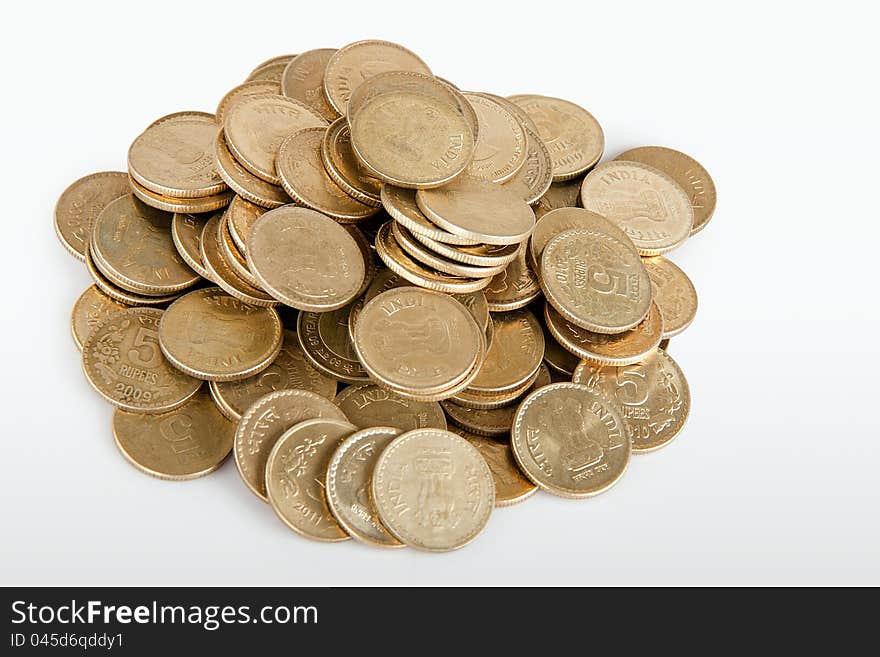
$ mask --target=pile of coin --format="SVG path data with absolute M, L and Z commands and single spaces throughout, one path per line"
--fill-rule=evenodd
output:
M 541 489 L 563 497 L 586 497 L 605 491 L 621 478 L 632 455 L 665 446 L 680 433 L 690 410 L 689 384 L 667 350 L 669 339 L 688 327 L 696 314 L 697 294 L 686 273 L 663 256 L 707 224 L 715 207 L 715 185 L 699 162 L 664 146 L 634 148 L 600 165 L 606 141 L 593 115 L 570 101 L 538 95 L 501 96 L 457 89 L 406 48 L 384 41 L 360 41 L 338 49 L 320 49 L 268 59 L 222 98 L 215 113 L 180 111 L 149 124 L 129 147 L 127 172 L 102 172 L 77 180 L 61 195 L 55 210 L 55 229 L 67 251 L 85 263 L 93 282 L 73 308 L 72 329 L 88 383 L 114 407 L 113 432 L 119 451 L 137 468 L 159 478 L 181 480 L 207 475 L 232 453 L 244 484 L 297 533 L 323 542 L 354 538 L 374 546 L 448 550 L 466 545 L 485 527 L 493 507 L 519 503 Z

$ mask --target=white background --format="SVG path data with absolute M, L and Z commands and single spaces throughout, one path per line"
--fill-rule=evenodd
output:
M 854 2 L 824 4 L 828 13 L 765 2 L 716 10 L 716 3 L 571 2 L 249 2 L 19 3 L 4 18 L 0 143 L 3 310 L 0 373 L 3 430 L 0 457 L 0 584 L 244 584 L 287 585 L 403 584 L 694 584 L 823 583 L 880 584 L 880 430 L 878 426 L 878 279 L 875 254 L 880 241 L 876 22 Z M 210 477 L 187 483 L 162 482 L 140 474 L 118 455 L 110 431 L 111 409 L 86 385 L 69 329 L 69 309 L 90 280 L 83 266 L 66 254 L 52 232 L 52 209 L 57 197 L 72 180 L 96 170 L 124 169 L 128 144 L 153 118 L 180 109 L 210 110 L 261 61 L 278 54 L 343 44 L 363 38 L 387 38 L 416 50 L 436 73 L 468 89 L 504 93 L 533 92 L 566 97 L 587 107 L 605 127 L 607 157 L 640 144 L 665 144 L 692 154 L 710 170 L 718 187 L 718 210 L 708 228 L 671 255 L 692 277 L 701 298 L 696 323 L 670 346 L 691 383 L 692 415 L 679 440 L 658 453 L 633 458 L 629 471 L 616 488 L 590 501 L 569 501 L 541 494 L 520 506 L 497 511 L 476 543 L 446 556 L 309 542 L 292 533 L 242 484 L 231 461 Z

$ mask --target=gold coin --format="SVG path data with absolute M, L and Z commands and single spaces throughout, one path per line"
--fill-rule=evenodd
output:
M 553 179 L 552 158 L 545 144 L 537 134 L 525 127 L 526 143 L 526 157 L 521 169 L 505 183 L 518 189 L 528 204 L 534 206 L 543 196 L 551 186 Z
M 276 60 L 259 67 L 250 73 L 245 81 L 271 81 L 280 85 L 284 71 L 290 60 L 286 57 L 280 60 Z
M 274 309 L 249 305 L 215 287 L 199 289 L 182 296 L 169 306 L 162 318 L 159 328 L 159 343 L 164 354 L 177 368 L 197 378 L 216 381 L 226 381 L 250 377 L 269 367 L 282 347 L 282 331 L 280 319 Z
M 150 296 L 132 293 L 116 285 L 106 278 L 96 266 L 87 242 L 85 250 L 85 263 L 89 274 L 100 291 L 115 300 L 128 306 L 145 306 L 162 305 L 174 300 L 179 294 L 160 296 Z
M 279 95 L 265 94 L 245 97 L 229 110 L 224 126 L 225 139 L 230 151 L 242 166 L 258 178 L 275 185 L 281 184 L 275 169 L 275 157 L 281 141 L 290 134 L 304 128 L 326 126 L 327 122 L 304 103 Z
M 245 258 L 239 250 L 231 236 L 228 226 L 228 216 L 224 212 L 214 226 L 217 233 L 217 239 L 221 256 L 236 275 L 253 287 L 259 290 L 262 290 L 258 280 L 249 269 Z
M 329 176 L 348 195 L 364 204 L 374 207 L 381 207 L 380 192 L 383 183 L 363 170 L 352 148 L 350 128 L 344 116 L 331 123 L 325 134 L 321 149 L 322 161 Z
M 399 92 L 390 92 L 374 98 L 362 106 L 351 122 L 351 145 L 359 160 L 369 172 L 384 181 L 401 187 L 423 189 L 444 185 L 467 168 L 474 154 L 473 134 L 463 116 L 455 106 L 422 94 Z
M 172 215 L 147 206 L 130 194 L 108 204 L 95 221 L 92 229 L 91 242 L 92 255 L 104 274 L 119 286 L 137 293 L 155 296 L 171 294 L 190 287 L 199 281 L 200 277 L 183 260 L 175 247 L 171 232 Z
M 171 410 L 183 404 L 199 390 L 201 382 L 173 368 L 160 351 L 158 331 L 163 311 L 150 308 L 128 308 L 109 315 L 95 327 L 83 344 L 82 364 L 87 380 L 102 397 L 115 406 L 127 410 L 137 412 L 159 413 Z
M 476 241 L 451 233 L 431 223 L 421 210 L 416 201 L 416 190 L 402 188 L 391 185 L 383 185 L 381 192 L 381 198 L 383 206 L 390 216 L 413 233 L 425 236 L 442 243 L 460 245 L 479 245 Z
M 386 71 L 414 71 L 429 75 L 431 71 L 418 56 L 400 45 L 386 41 L 374 40 L 366 40 L 350 44 L 338 50 L 329 60 L 324 71 L 323 86 L 325 96 L 338 115 L 346 115 L 351 95 L 359 85 L 373 76 Z
M 298 314 L 297 331 L 301 347 L 307 358 L 316 369 L 337 380 L 355 384 L 369 382 L 369 377 L 357 357 L 349 330 L 349 316 L 352 309 L 352 304 L 337 310 L 321 313 L 303 311 Z
M 391 222 L 393 236 L 398 245 L 411 257 L 428 267 L 447 274 L 469 278 L 490 278 L 503 270 L 505 265 L 482 266 L 467 264 L 436 254 L 418 240 L 397 222 Z
M 133 142 L 128 153 L 128 172 L 134 180 L 147 189 L 160 195 L 183 199 L 217 195 L 226 190 L 226 185 L 216 171 L 212 154 L 214 141 L 218 126 L 213 117 L 187 115 L 166 119 L 150 127 Z
M 207 119 L 216 123 L 217 121 L 215 115 L 207 112 L 194 110 L 183 110 L 165 115 L 153 121 L 147 128 L 148 130 L 164 122 L 171 120 L 176 120 L 189 118 L 202 119 Z
M 416 401 L 425 402 L 440 401 L 451 398 L 458 394 L 469 386 L 479 371 L 479 366 L 486 348 L 486 340 L 485 336 L 481 335 L 480 356 L 477 361 L 465 377 L 451 387 L 436 392 L 428 393 L 419 391 L 415 393 L 411 390 L 401 388 L 397 388 L 385 382 L 377 382 L 380 386 L 401 396 Z
M 140 201 L 156 209 L 172 213 L 197 213 L 210 212 L 225 207 L 230 203 L 234 193 L 228 190 L 218 194 L 204 197 L 180 199 L 155 193 L 141 185 L 133 179 L 129 177 L 130 190 Z
M 74 305 L 71 315 L 71 324 L 72 334 L 77 347 L 81 351 L 84 344 L 94 328 L 111 314 L 117 311 L 127 309 L 127 305 L 113 299 L 99 290 L 96 286 L 92 285 L 81 294 Z
M 286 204 L 290 200 L 284 190 L 279 186 L 265 181 L 255 176 L 241 165 L 229 150 L 223 131 L 219 130 L 216 137 L 214 154 L 218 173 L 236 194 L 230 205 L 239 197 L 264 208 L 270 209 Z
M 362 253 L 356 241 L 344 228 L 328 217 L 313 210 L 291 206 L 283 206 L 262 215 L 254 224 L 248 240 L 247 260 L 249 267 L 263 287 L 277 299 L 290 306 L 302 310 L 322 312 L 338 309 L 350 303 L 360 290 L 366 274 L 366 267 Z
M 236 466 L 243 480 L 250 490 L 263 500 L 268 502 L 266 488 L 266 465 L 270 454 L 277 441 L 287 430 L 304 421 L 317 418 L 328 418 L 345 421 L 345 416 L 331 401 L 310 391 L 295 389 L 282 389 L 263 395 L 246 409 L 235 431 L 234 442 L 234 454 Z
M 697 233 L 705 227 L 713 215 L 716 204 L 716 188 L 712 178 L 701 164 L 689 156 L 674 149 L 656 146 L 646 146 L 631 149 L 617 156 L 615 160 L 634 161 L 649 165 L 661 170 L 675 180 L 689 196 L 694 215 L 694 224 L 689 235 Z
M 447 425 L 443 410 L 438 402 L 421 402 L 407 399 L 393 392 L 374 385 L 352 385 L 341 391 L 334 401 L 351 423 L 362 429 L 373 427 L 393 427 L 405 431 L 423 428 L 435 428 L 446 429 Z
M 606 491 L 621 478 L 630 460 L 631 447 L 620 412 L 606 397 L 585 386 L 571 383 L 556 383 L 542 388 L 530 394 L 520 405 L 514 420 L 511 436 L 511 444 L 516 461 L 527 477 L 544 490 L 563 497 L 584 498 Z
M 296 389 L 309 391 L 331 400 L 336 394 L 336 381 L 315 369 L 304 356 L 295 331 L 285 330 L 282 349 L 269 367 L 252 377 L 236 381 L 220 382 L 211 382 L 212 395 L 226 413 L 238 421 L 246 411 L 257 399 L 270 392 L 285 389 Z
M 380 521 L 370 494 L 370 484 L 375 465 L 380 455 L 387 445 L 402 432 L 398 428 L 377 426 L 362 429 L 352 434 L 339 445 L 332 456 L 326 472 L 325 490 L 327 502 L 332 514 L 349 535 L 369 545 L 392 548 L 403 547 L 402 543 L 389 534 Z
M 521 243 L 530 235 L 535 225 L 535 215 L 527 203 L 511 188 L 468 176 L 461 176 L 449 184 L 437 189 L 419 190 L 416 194 L 417 204 L 428 219 L 447 231 L 479 243 L 503 245 Z
M 476 448 L 485 461 L 492 475 L 495 487 L 495 508 L 512 506 L 521 503 L 536 493 L 539 488 L 523 475 L 513 456 L 509 442 L 505 442 L 472 433 L 460 428 L 454 428 L 453 431 Z
M 673 263 L 664 257 L 659 256 L 652 258 L 648 258 L 643 261 L 651 281 L 653 290 L 653 297 L 659 309 L 663 319 L 663 338 L 667 339 L 680 333 L 690 325 L 695 317 L 697 309 L 697 294 L 693 284 L 685 273 Z
M 465 97 L 475 110 L 478 120 L 479 136 L 474 149 L 472 161 L 467 169 L 468 175 L 488 182 L 501 183 L 513 178 L 525 163 L 527 151 L 526 146 L 526 133 L 521 123 L 505 108 L 490 97 L 473 93 L 464 93 Z
M 658 347 L 662 334 L 663 322 L 657 305 L 653 302 L 646 318 L 633 329 L 617 334 L 604 334 L 592 332 L 567 322 L 549 302 L 545 307 L 545 318 L 548 328 L 559 343 L 567 350 L 585 360 L 598 364 L 623 366 L 640 361 Z
M 260 216 L 265 213 L 266 209 L 237 195 L 230 204 L 226 212 L 228 225 L 230 234 L 241 253 L 246 254 L 247 250 L 246 243 L 253 225 Z
M 284 433 L 275 444 L 268 458 L 266 466 L 266 486 L 268 501 L 276 513 L 287 526 L 300 535 L 315 540 L 329 542 L 345 540 L 350 537 L 338 523 L 328 507 L 325 492 L 325 477 L 332 455 L 344 439 L 356 431 L 356 427 L 344 421 L 326 418 L 317 418 L 298 423 Z
M 252 71 L 252 73 L 269 66 L 282 64 L 285 66 L 298 56 L 295 54 L 284 54 L 282 55 L 274 56 L 266 60 L 257 66 Z
M 90 238 L 92 224 L 103 209 L 113 200 L 130 193 L 127 173 L 110 171 L 95 173 L 79 179 L 66 188 L 57 201 L 54 211 L 54 224 L 56 233 L 62 245 L 72 255 L 80 261 L 84 261 L 86 244 Z
M 336 53 L 336 49 L 327 48 L 304 51 L 292 59 L 287 65 L 281 77 L 281 93 L 285 96 L 299 101 L 307 105 L 328 121 L 332 121 L 339 115 L 326 99 L 323 89 L 324 73 L 331 57 Z
M 528 393 L 538 379 L 542 378 L 544 370 L 540 367 L 519 386 L 498 392 L 494 391 L 486 392 L 464 389 L 448 398 L 449 402 L 468 408 L 482 410 L 495 410 L 511 405 Z
M 365 273 L 363 282 L 354 297 L 361 297 L 377 275 L 378 269 L 375 255 L 374 255 L 372 242 L 368 240 L 364 233 L 357 226 L 342 224 L 343 229 L 354 239 L 361 253 L 365 267 Z
M 538 133 L 550 152 L 553 160 L 553 180 L 559 182 L 568 180 L 584 173 L 597 164 L 603 153 L 605 142 L 602 128 L 592 114 L 576 104 L 561 99 L 537 95 L 517 95 L 508 98 L 524 110 L 532 119 L 538 128 Z
M 476 95 L 488 98 L 499 104 L 516 118 L 523 128 L 531 131 L 537 134 L 538 130 L 537 126 L 528 114 L 517 105 L 506 98 L 498 95 L 486 92 L 470 92 Z
M 611 235 L 623 243 L 627 244 L 631 241 L 626 234 L 615 225 L 600 215 L 582 208 L 572 207 L 565 207 L 552 210 L 545 213 L 537 224 L 529 240 L 528 257 L 529 263 L 537 272 L 540 268 L 541 255 L 548 242 L 557 235 L 572 228 L 582 228 L 595 229 Z
M 492 318 L 494 329 L 493 341 L 487 352 L 479 373 L 468 389 L 478 392 L 495 393 L 518 387 L 535 374 L 541 364 L 544 353 L 544 338 L 540 323 L 531 312 L 523 309 L 504 313 L 495 313 Z
M 527 305 L 540 296 L 541 290 L 538 279 L 526 259 L 526 249 L 527 245 L 523 243 L 518 247 L 517 256 L 503 271 L 494 276 L 485 290 L 485 295 L 491 312 L 501 312 L 519 309 Z
M 151 414 L 132 412 L 116 409 L 113 416 L 113 433 L 118 448 L 125 458 L 136 468 L 149 475 L 166 480 L 189 480 L 204 476 L 218 469 L 227 458 L 232 448 L 234 424 L 220 414 L 205 391 L 200 391 L 197 395 L 175 410 L 159 414 Z
M 618 238 L 615 233 L 603 230 L 598 223 L 595 227 L 568 229 L 553 237 L 541 253 L 541 284 L 548 301 L 571 323 L 597 333 L 619 333 L 634 327 L 645 318 L 651 305 L 652 295 L 650 279 L 639 255 L 628 240 Z
M 281 93 L 281 85 L 275 81 L 269 80 L 254 81 L 246 82 L 232 89 L 223 97 L 218 105 L 215 117 L 216 123 L 221 126 L 224 125 L 226 117 L 230 109 L 242 98 L 254 95 L 263 94 L 277 94 Z
M 457 549 L 471 542 L 485 527 L 495 503 L 495 488 L 492 475 L 480 452 L 468 442 L 452 432 L 436 429 L 423 429 L 403 433 L 387 446 L 377 461 L 372 480 L 373 499 L 382 523 L 397 539 L 414 548 L 429 551 L 447 551 Z
M 622 367 L 607 367 L 592 365 L 584 361 L 576 369 L 573 381 L 601 392 L 619 405 L 634 452 L 649 452 L 666 445 L 680 433 L 687 419 L 690 408 L 690 394 L 688 385 L 683 373 L 675 361 L 663 351 L 657 350 L 639 363 Z
M 548 365 L 551 370 L 551 374 L 555 374 L 564 377 L 566 381 L 570 381 L 576 368 L 580 362 L 580 359 L 562 346 L 559 343 L 547 327 L 545 319 L 544 326 L 545 348 L 544 363 Z
M 299 204 L 323 213 L 341 222 L 355 222 L 377 213 L 378 208 L 359 202 L 343 191 L 328 174 L 322 161 L 321 150 L 326 129 L 322 127 L 302 129 L 289 136 L 281 143 L 276 159 L 276 169 L 286 192 Z
M 520 244 L 498 245 L 481 244 L 466 246 L 450 245 L 402 228 L 406 235 L 418 241 L 432 252 L 450 260 L 473 266 L 496 268 L 503 268 L 517 257 Z
M 568 181 L 553 183 L 550 187 L 534 206 L 537 219 L 541 219 L 544 215 L 553 210 L 565 207 L 575 207 L 579 205 L 580 199 L 580 190 L 582 179 L 578 177 Z
M 201 236 L 209 216 L 184 213 L 174 213 L 171 224 L 171 234 L 174 245 L 183 261 L 202 278 L 209 278 L 209 274 L 201 262 L 200 247 Z
M 653 167 L 635 162 L 611 161 L 598 166 L 584 179 L 581 189 L 581 203 L 583 207 L 606 217 L 623 230 L 631 239 L 642 256 L 660 255 L 676 247 L 688 237 L 693 226 L 694 215 L 690 200 L 684 190 L 668 175 Z
M 414 287 L 402 287 L 384 292 L 365 304 L 356 322 L 354 345 L 358 358 L 372 378 L 381 384 L 416 395 L 433 395 L 452 387 L 467 377 L 474 366 L 483 356 L 484 338 L 472 315 L 463 305 L 448 295 Z

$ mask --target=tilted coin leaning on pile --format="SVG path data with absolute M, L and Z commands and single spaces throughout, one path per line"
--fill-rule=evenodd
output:
M 494 507 L 520 503 L 538 490 L 576 499 L 604 492 L 622 477 L 632 454 L 659 449 L 680 433 L 691 407 L 687 380 L 665 346 L 694 320 L 698 297 L 688 276 L 663 255 L 706 226 L 715 208 L 715 184 L 700 164 L 677 150 L 654 146 L 635 148 L 601 164 L 606 139 L 596 118 L 573 102 L 540 95 L 499 96 L 458 90 L 402 45 L 365 40 L 338 49 L 321 49 L 269 59 L 221 99 L 215 114 L 184 110 L 154 121 L 129 146 L 127 172 L 94 173 L 75 182 L 61 195 L 55 210 L 56 231 L 66 249 L 85 264 L 94 282 L 73 305 L 72 328 L 88 383 L 115 407 L 112 431 L 121 454 L 140 470 L 162 479 L 187 480 L 214 472 L 232 452 L 244 484 L 293 531 L 320 542 L 353 538 L 374 546 L 443 551 L 462 547 L 482 532 Z

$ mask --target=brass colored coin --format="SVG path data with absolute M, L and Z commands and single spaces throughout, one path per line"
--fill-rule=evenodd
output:
M 538 487 L 523 475 L 513 456 L 509 442 L 504 442 L 491 438 L 475 434 L 462 429 L 452 429 L 455 433 L 466 440 L 477 449 L 491 471 L 495 487 L 495 508 L 517 505 L 537 493 Z
M 374 98 L 365 104 L 351 120 L 351 144 L 357 157 L 368 171 L 383 181 L 405 188 L 424 189 L 444 185 L 464 171 L 473 158 L 474 148 L 473 133 L 457 107 L 422 94 L 399 92 L 391 92 Z
M 471 292 L 473 293 L 461 294 L 456 294 L 450 295 L 464 306 L 471 314 L 481 330 L 486 331 L 490 321 L 488 303 L 485 294 L 481 291 Z
M 84 344 L 94 328 L 111 314 L 120 310 L 127 309 L 127 305 L 113 299 L 99 290 L 96 286 L 92 285 L 81 294 L 74 305 L 71 316 L 71 324 L 72 334 L 77 347 L 81 351 Z
M 462 380 L 451 387 L 443 390 L 431 393 L 417 392 L 410 390 L 401 388 L 397 388 L 385 382 L 376 382 L 381 386 L 403 397 L 417 401 L 424 402 L 440 401 L 451 398 L 460 393 L 468 387 L 479 372 L 479 367 L 486 349 L 486 338 L 481 334 L 480 356 L 471 369 Z
M 481 266 L 466 264 L 444 257 L 433 252 L 418 240 L 397 222 L 391 222 L 393 236 L 398 245 L 411 257 L 428 267 L 447 274 L 469 278 L 490 278 L 503 270 L 506 265 Z
M 171 232 L 172 215 L 147 206 L 128 194 L 108 204 L 95 221 L 92 230 L 91 243 L 92 255 L 102 272 L 117 285 L 133 292 L 153 296 L 168 295 L 190 287 L 199 281 L 200 276 L 183 261 L 174 244 Z
M 322 127 L 301 130 L 289 136 L 281 143 L 276 160 L 276 169 L 286 192 L 299 204 L 323 213 L 341 222 L 356 222 L 377 213 L 378 208 L 359 202 L 350 196 L 339 187 L 328 174 L 322 161 L 321 150 L 326 129 Z
M 530 311 L 522 309 L 505 313 L 495 313 L 492 318 L 494 333 L 492 344 L 487 352 L 478 376 L 474 380 L 469 389 L 477 392 L 494 393 L 512 389 L 520 386 L 536 373 L 541 363 L 544 353 L 544 338 L 540 323 Z
M 535 225 L 535 216 L 528 204 L 511 188 L 468 176 L 462 176 L 449 184 L 437 189 L 420 190 L 415 194 L 418 206 L 429 220 L 447 231 L 479 243 L 502 245 L 522 242 L 530 235 Z
M 297 332 L 304 354 L 316 369 L 337 380 L 355 384 L 369 382 L 369 377 L 358 359 L 348 328 L 352 304 L 337 310 L 321 313 L 303 311 L 299 313 L 297 324 Z
M 544 370 L 540 366 L 534 373 L 519 386 L 498 392 L 485 392 L 465 389 L 448 398 L 449 402 L 468 408 L 482 410 L 490 410 L 499 409 L 513 404 L 531 390 L 537 380 L 542 378 Z
M 548 492 L 564 497 L 585 498 L 606 491 L 621 478 L 630 460 L 631 444 L 619 409 L 604 396 L 585 386 L 571 383 L 556 383 L 542 388 L 530 394 L 520 405 L 514 420 L 511 436 L 512 449 L 518 465 L 529 479 Z
M 207 475 L 221 466 L 228 456 L 232 448 L 234 424 L 220 414 L 205 391 L 201 392 L 177 409 L 161 414 L 149 414 L 132 412 L 116 409 L 113 416 L 113 434 L 119 450 L 132 465 L 146 474 L 165 480 L 188 480 Z
M 559 343 L 567 350 L 585 360 L 598 364 L 623 366 L 634 363 L 644 359 L 658 347 L 662 334 L 663 322 L 657 305 L 653 303 L 647 317 L 633 329 L 617 334 L 604 334 L 592 332 L 569 323 L 548 302 L 545 306 L 545 318 L 548 328 Z
M 354 239 L 361 253 L 365 266 L 365 273 L 363 282 L 354 297 L 361 297 L 375 278 L 378 272 L 378 267 L 372 244 L 358 226 L 342 224 L 343 229 Z
M 216 111 L 215 120 L 219 126 L 223 126 L 229 111 L 237 102 L 243 98 L 254 95 L 263 94 L 277 94 L 281 93 L 281 85 L 275 81 L 269 80 L 259 80 L 246 82 L 230 90 L 221 100 Z
M 557 183 L 579 176 L 595 166 L 603 154 L 605 142 L 602 128 L 592 114 L 576 104 L 561 99 L 537 95 L 521 95 L 508 98 L 522 108 L 532 119 L 538 128 L 538 133 L 545 143 L 553 158 L 553 178 Z
M 176 120 L 189 118 L 204 119 L 210 120 L 216 123 L 217 120 L 215 115 L 207 112 L 194 110 L 186 110 L 171 113 L 161 117 L 152 122 L 147 128 L 147 130 L 169 120 Z
M 415 71 L 428 75 L 432 72 L 418 56 L 400 45 L 386 41 L 366 40 L 350 44 L 338 50 L 329 60 L 325 69 L 323 83 L 325 96 L 338 115 L 346 115 L 348 108 L 348 104 L 352 94 L 359 85 L 373 76 L 386 71 Z
M 214 154 L 218 173 L 237 195 L 230 204 L 234 203 L 236 198 L 242 198 L 261 207 L 269 209 L 282 206 L 290 201 L 286 193 L 280 186 L 265 181 L 254 175 L 240 164 L 229 150 L 223 131 L 219 130 L 216 137 Z
M 443 410 L 438 402 L 421 402 L 407 399 L 393 392 L 374 385 L 353 385 L 344 389 L 334 400 L 350 422 L 362 429 L 373 427 L 394 427 L 403 431 L 424 428 L 435 428 L 446 429 L 447 425 Z
M 248 201 L 242 197 L 236 196 L 230 204 L 226 212 L 230 235 L 242 254 L 247 254 L 246 243 L 253 225 L 260 216 L 265 213 L 266 208 Z
M 165 358 L 160 350 L 158 331 L 163 311 L 150 308 L 128 308 L 109 315 L 95 327 L 83 344 L 82 363 L 87 380 L 102 397 L 116 407 L 135 412 L 160 413 L 176 408 L 195 395 L 201 385 L 199 381 L 177 370 Z
M 285 206 L 263 214 L 254 224 L 248 240 L 247 260 L 251 270 L 265 289 L 285 304 L 300 310 L 323 312 L 338 309 L 352 302 L 360 290 L 366 274 L 366 264 L 356 241 L 345 229 L 328 217 L 313 210 L 291 206 Z
M 518 189 L 528 204 L 534 206 L 549 189 L 553 181 L 552 158 L 548 149 L 541 138 L 531 130 L 525 127 L 526 143 L 526 158 L 524 164 L 515 175 L 507 181 L 507 184 Z
M 209 274 L 201 262 L 200 247 L 201 236 L 205 225 L 209 219 L 208 216 L 183 213 L 174 213 L 171 224 L 171 234 L 174 245 L 183 261 L 202 278 L 209 278 Z
M 288 63 L 298 56 L 295 54 L 284 54 L 282 55 L 274 56 L 261 63 L 252 70 L 253 73 L 271 65 L 275 65 L 282 64 L 286 66 Z
M 159 343 L 164 354 L 178 369 L 200 379 L 218 381 L 227 381 L 246 378 L 255 375 L 270 366 L 280 351 L 282 343 L 282 326 L 275 309 L 249 305 L 215 287 L 199 289 L 182 296 L 169 306 L 162 318 L 159 328 Z
M 597 390 L 619 405 L 634 453 L 652 451 L 666 445 L 680 433 L 687 419 L 690 408 L 690 394 L 688 385 L 683 373 L 675 361 L 662 350 L 657 350 L 641 362 L 623 367 L 607 367 L 592 365 L 584 361 L 576 369 L 573 381 Z
M 399 428 L 375 426 L 362 429 L 352 434 L 339 445 L 331 458 L 326 473 L 325 489 L 328 506 L 336 519 L 349 535 L 369 545 L 392 548 L 403 547 L 402 543 L 389 534 L 381 523 L 370 493 L 371 480 L 375 465 L 380 455 L 390 442 L 402 432 Z
M 528 255 L 529 263 L 537 272 L 540 268 L 541 255 L 548 242 L 557 235 L 569 229 L 578 228 L 594 229 L 611 235 L 626 244 L 630 243 L 628 236 L 614 224 L 603 217 L 583 208 L 571 207 L 565 207 L 552 210 L 546 213 L 536 225 L 535 229 L 530 237 Z
M 224 212 L 216 223 L 217 238 L 220 249 L 221 256 L 229 267 L 234 271 L 236 275 L 258 290 L 262 289 L 257 279 L 249 269 L 245 258 L 240 251 L 232 238 L 228 226 L 228 216 Z
M 691 157 L 674 149 L 655 146 L 648 146 L 631 149 L 619 155 L 614 159 L 639 162 L 655 167 L 668 175 L 680 185 L 689 196 L 694 215 L 694 224 L 689 235 L 693 235 L 705 227 L 713 215 L 716 204 L 716 190 L 714 182 L 704 167 Z
M 540 296 L 541 290 L 538 279 L 531 267 L 526 260 L 526 249 L 527 245 L 524 243 L 519 246 L 516 258 L 501 272 L 492 278 L 485 290 L 486 298 L 491 312 L 501 312 L 519 309 L 527 305 Z
M 565 379 L 570 381 L 576 368 L 580 362 L 580 359 L 562 346 L 560 344 L 546 326 L 544 327 L 545 345 L 545 349 L 544 362 L 551 368 L 551 372 L 567 378 Z
M 575 228 L 566 230 L 552 238 L 541 253 L 541 284 L 548 301 L 571 323 L 597 333 L 620 333 L 636 326 L 645 318 L 651 305 L 652 292 L 650 279 L 640 257 L 630 241 L 598 226 L 594 228 Z
M 165 119 L 147 128 L 132 144 L 128 153 L 128 172 L 134 180 L 147 189 L 157 194 L 180 199 L 197 198 L 216 195 L 226 190 L 226 185 L 216 171 L 212 154 L 214 141 L 218 126 L 213 117 L 188 115 Z
M 234 442 L 234 455 L 237 468 L 243 480 L 250 490 L 267 502 L 266 481 L 266 465 L 270 454 L 277 441 L 287 430 L 304 421 L 317 418 L 329 418 L 345 422 L 345 416 L 331 401 L 310 391 L 295 389 L 282 389 L 263 395 L 246 409 L 235 431 Z
M 356 427 L 344 421 L 326 418 L 317 418 L 298 423 L 284 433 L 275 444 L 268 458 L 266 466 L 266 487 L 269 503 L 284 523 L 295 532 L 310 539 L 328 542 L 347 540 L 349 536 L 338 523 L 328 507 L 325 492 L 325 481 L 327 469 L 333 454 L 343 440 L 356 431 Z
M 498 267 L 502 268 L 515 259 L 519 251 L 520 244 L 498 245 L 479 244 L 470 246 L 461 246 L 451 245 L 436 241 L 429 237 L 401 228 L 409 237 L 418 241 L 432 252 L 450 260 L 473 266 L 494 268 Z
M 505 108 L 490 97 L 473 93 L 464 93 L 465 97 L 475 110 L 478 119 L 479 137 L 474 148 L 473 159 L 467 170 L 468 175 L 488 182 L 501 183 L 513 178 L 525 163 L 527 151 L 525 130 L 520 122 Z
M 693 284 L 685 273 L 668 259 L 660 257 L 648 258 L 643 261 L 652 283 L 653 297 L 663 318 L 663 338 L 667 339 L 680 333 L 690 325 L 695 317 L 697 309 L 697 294 Z
M 381 454 L 376 464 L 372 480 L 372 494 L 381 522 L 397 539 L 414 548 L 430 551 L 447 551 L 460 548 L 472 541 L 485 527 L 495 503 L 495 485 L 489 468 L 478 450 L 465 440 L 452 432 L 435 429 L 422 429 L 404 433 L 395 439 Z
M 582 179 L 578 177 L 568 181 L 553 183 L 550 187 L 534 206 L 537 219 L 541 219 L 544 215 L 553 210 L 565 207 L 578 207 L 580 200 L 580 190 Z
M 307 105 L 328 121 L 332 121 L 339 115 L 326 99 L 323 89 L 324 73 L 331 57 L 336 53 L 336 49 L 324 48 L 305 51 L 292 59 L 287 65 L 281 77 L 281 93 L 285 96 L 299 101 Z
M 413 233 L 428 237 L 436 241 L 447 244 L 462 245 L 479 245 L 476 241 L 451 233 L 435 225 L 423 214 L 416 201 L 416 190 L 402 188 L 391 185 L 383 185 L 381 193 L 382 204 L 390 216 Z
M 54 211 L 54 224 L 56 233 L 63 247 L 78 260 L 84 261 L 86 245 L 90 238 L 92 224 L 104 208 L 115 199 L 130 193 L 127 173 L 119 172 L 102 172 L 89 175 L 79 179 L 66 188 L 57 201 Z
M 156 209 L 172 213 L 199 213 L 215 211 L 228 205 L 234 195 L 233 191 L 228 190 L 218 194 L 204 197 L 180 199 L 155 193 L 139 184 L 133 179 L 129 177 L 130 190 L 140 201 Z
M 529 130 L 537 134 L 538 130 L 537 126 L 528 114 L 520 107 L 506 98 L 495 94 L 484 92 L 470 92 L 476 95 L 485 97 L 494 101 L 500 105 L 516 118 L 518 122 L 522 125 L 524 129 Z
M 375 207 L 381 207 L 380 192 L 383 183 L 363 170 L 352 148 L 350 127 L 345 117 L 341 117 L 330 125 L 325 134 L 321 151 L 323 164 L 328 174 L 335 183 L 348 195 L 362 203 Z
M 246 81 L 271 81 L 280 85 L 284 71 L 290 60 L 286 59 L 273 61 L 256 69 L 247 77 Z
M 281 142 L 290 134 L 304 128 L 326 126 L 327 122 L 304 103 L 279 95 L 266 94 L 245 97 L 229 110 L 224 126 L 225 139 L 230 151 L 243 167 L 259 178 L 275 185 L 281 184 L 275 168 L 275 157 Z
M 581 203 L 585 208 L 604 216 L 620 227 L 631 239 L 642 256 L 660 255 L 680 245 L 688 236 L 693 226 L 694 214 L 688 195 L 670 176 L 653 167 L 635 162 L 611 161 L 598 166 L 584 179 L 581 189 Z
M 105 277 L 96 266 L 88 244 L 86 244 L 85 255 L 85 263 L 89 274 L 100 291 L 115 300 L 129 306 L 145 306 L 162 305 L 173 301 L 180 294 L 175 294 L 163 296 L 150 296 L 132 293 L 116 285 Z

